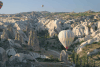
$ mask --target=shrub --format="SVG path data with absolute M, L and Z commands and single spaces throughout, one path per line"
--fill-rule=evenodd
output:
M 90 30 L 91 26 L 90 25 L 87 26 Z
M 50 55 L 49 58 L 52 59 L 54 58 L 53 55 Z
M 26 31 L 22 31 L 25 33 L 26 33 Z
M 97 30 L 97 27 L 95 25 L 95 30 Z
M 99 42 L 93 42 L 93 44 L 97 44 Z
M 33 49 L 31 48 L 28 50 L 33 51 Z
M 96 43 L 99 45 L 100 45 L 100 42 Z
M 80 44 L 84 42 L 85 41 L 81 41 Z

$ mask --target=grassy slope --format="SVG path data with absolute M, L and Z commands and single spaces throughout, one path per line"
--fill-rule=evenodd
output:
M 96 43 L 89 45 L 85 46 L 82 51 L 81 53 L 78 54 L 81 56 L 82 59 L 83 55 L 84 57 L 87 52 L 91 52 L 95 49 L 100 48 L 100 42 L 98 43 L 94 44 Z M 96 64 L 96 66 L 100 66 L 100 53 L 98 53 L 89 57 L 90 61 L 93 60 L 97 61 L 95 62 Z

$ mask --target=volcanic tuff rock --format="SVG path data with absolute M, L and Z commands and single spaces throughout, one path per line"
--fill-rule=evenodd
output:
M 20 62 L 23 62 L 23 60 L 28 60 L 26 59 L 34 60 L 34 58 L 28 54 L 18 53 L 13 56 L 9 58 L 11 59 L 8 60 L 12 61 L 16 59 Z
M 67 62 L 68 60 L 68 55 L 65 50 L 62 50 L 60 54 L 60 61 L 62 61 Z
M 53 20 L 51 21 L 47 24 L 47 27 L 49 29 L 50 36 L 53 37 L 56 32 L 58 34 L 61 31 L 62 28 L 61 25 L 59 24 L 60 21 L 59 20 Z M 54 29 L 56 29 L 54 30 Z M 57 30 L 55 31 L 55 30 Z
M 19 30 L 19 32 L 18 30 L 15 36 L 15 40 L 17 40 L 21 42 L 21 43 L 25 43 L 26 40 L 28 43 L 28 38 L 23 31 Z
M 3 67 L 7 65 L 5 65 L 7 60 L 8 60 L 6 53 L 6 52 L 1 46 L 0 49 L 0 67 Z
M 7 28 L 3 29 L 3 32 L 1 36 L 1 40 L 5 40 L 9 38 L 12 39 L 14 39 L 15 35 L 15 31 L 12 26 L 13 25 L 8 25 Z
M 16 54 L 16 50 L 15 52 L 14 48 L 11 48 L 6 50 L 6 54 L 9 56 L 14 56 Z
M 88 52 L 87 55 L 90 56 L 99 52 L 100 52 L 100 49 L 95 49 L 91 52 Z
M 88 39 L 85 41 L 86 42 L 81 43 L 77 50 L 77 53 L 81 52 L 83 47 L 89 44 L 92 44 L 94 42 L 99 42 L 100 40 L 100 29 L 98 29 L 98 30 L 91 34 L 89 37 L 93 37 Z M 83 39 L 83 41 L 84 41 L 84 40 Z
M 83 24 L 79 24 L 81 25 L 77 25 L 77 26 L 73 28 L 73 33 L 74 31 L 75 36 L 79 37 L 83 37 L 84 35 L 88 35 L 89 34 L 89 30 L 87 26 Z
M 70 20 L 64 20 L 55 18 L 52 20 L 53 19 L 48 19 L 44 18 L 44 14 L 43 16 L 42 13 L 38 12 L 33 12 L 30 14 L 31 13 L 26 14 L 26 13 L 21 14 L 21 13 L 9 16 L 8 18 L 6 14 L 5 16 L 0 18 L 0 33 L 1 39 L 0 44 L 1 42 L 0 46 L 4 48 L 6 51 L 7 56 L 11 56 L 10 58 L 11 62 L 9 61 L 8 65 L 9 67 L 13 67 L 15 63 L 15 66 L 18 67 L 17 65 L 20 60 L 21 64 L 19 62 L 19 67 L 23 67 L 21 66 L 25 67 L 26 63 L 29 62 L 29 66 L 31 67 L 32 64 L 31 63 L 29 60 L 35 58 L 38 58 L 40 55 L 42 58 L 46 58 L 46 56 L 34 53 L 29 51 L 31 50 L 38 51 L 40 50 L 39 41 L 37 37 L 37 31 L 40 32 L 43 30 L 47 30 L 49 34 L 50 37 L 54 37 L 55 33 L 56 35 L 62 30 L 67 30 L 69 29 L 73 31 L 75 35 L 78 39 L 77 39 L 72 43 L 74 44 L 79 42 L 83 42 L 76 47 L 75 48 L 77 52 L 78 53 L 82 51 L 82 48 L 89 44 L 92 44 L 94 42 L 99 42 L 100 38 L 100 22 L 99 22 L 96 20 L 100 18 L 100 15 L 83 16 L 79 17 L 75 19 L 70 17 L 70 15 L 68 15 L 68 16 Z M 61 53 L 61 56 L 64 56 L 66 59 L 62 58 L 63 61 L 66 61 L 67 60 L 67 56 L 66 58 L 67 53 L 63 53 L 65 52 L 63 50 Z M 48 40 L 50 39 L 52 43 L 52 38 L 50 38 Z M 23 52 L 27 53 L 28 54 L 24 54 Z M 26 49 L 27 48 L 31 49 L 30 50 Z M 40 13 L 42 16 L 39 16 Z M 24 49 L 25 49 L 27 51 L 25 52 Z M 53 42 L 52 45 L 53 46 L 54 46 Z M 37 61 L 35 59 L 33 60 Z M 59 43 L 58 40 L 57 42 Z M 55 39 L 56 41 L 56 38 Z M 51 47 L 51 44 L 50 45 Z M 55 45 L 56 47 L 56 44 Z M 21 65 L 22 63 L 22 66 Z
M 98 29 L 100 29 L 100 20 L 98 23 Z
M 8 37 L 8 36 L 6 32 L 6 29 L 3 29 L 3 32 L 1 36 L 1 40 L 3 41 L 9 38 Z
M 29 40 L 28 43 L 29 49 L 33 49 L 35 51 L 39 51 L 40 49 L 38 38 L 37 39 L 36 32 L 34 30 L 30 30 Z

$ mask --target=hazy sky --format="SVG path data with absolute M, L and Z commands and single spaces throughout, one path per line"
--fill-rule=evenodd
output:
M 0 0 L 3 2 L 3 6 L 0 10 L 1 15 L 2 13 L 6 14 L 10 14 L 22 12 L 37 11 L 42 11 L 57 12 L 73 12 L 71 11 L 78 12 L 83 12 L 88 10 L 99 11 L 100 11 L 100 0 Z M 41 6 L 43 3 L 44 7 L 42 8 Z

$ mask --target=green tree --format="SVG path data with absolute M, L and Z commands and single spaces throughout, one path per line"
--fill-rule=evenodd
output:
M 88 55 L 87 58 L 87 67 L 89 67 L 88 59 Z
M 74 53 L 75 58 L 74 59 L 75 63 L 74 61 L 75 65 L 77 61 L 77 55 L 78 54 Z
M 95 67 L 95 60 L 94 62 L 94 66 L 92 67 Z
M 78 53 L 76 56 L 77 56 L 76 61 L 76 67 L 80 67 L 80 61 Z
M 79 54 L 78 56 L 77 54 L 77 64 L 79 67 L 80 63 Z
M 75 58 L 74 49 L 72 55 L 73 63 L 75 63 Z

